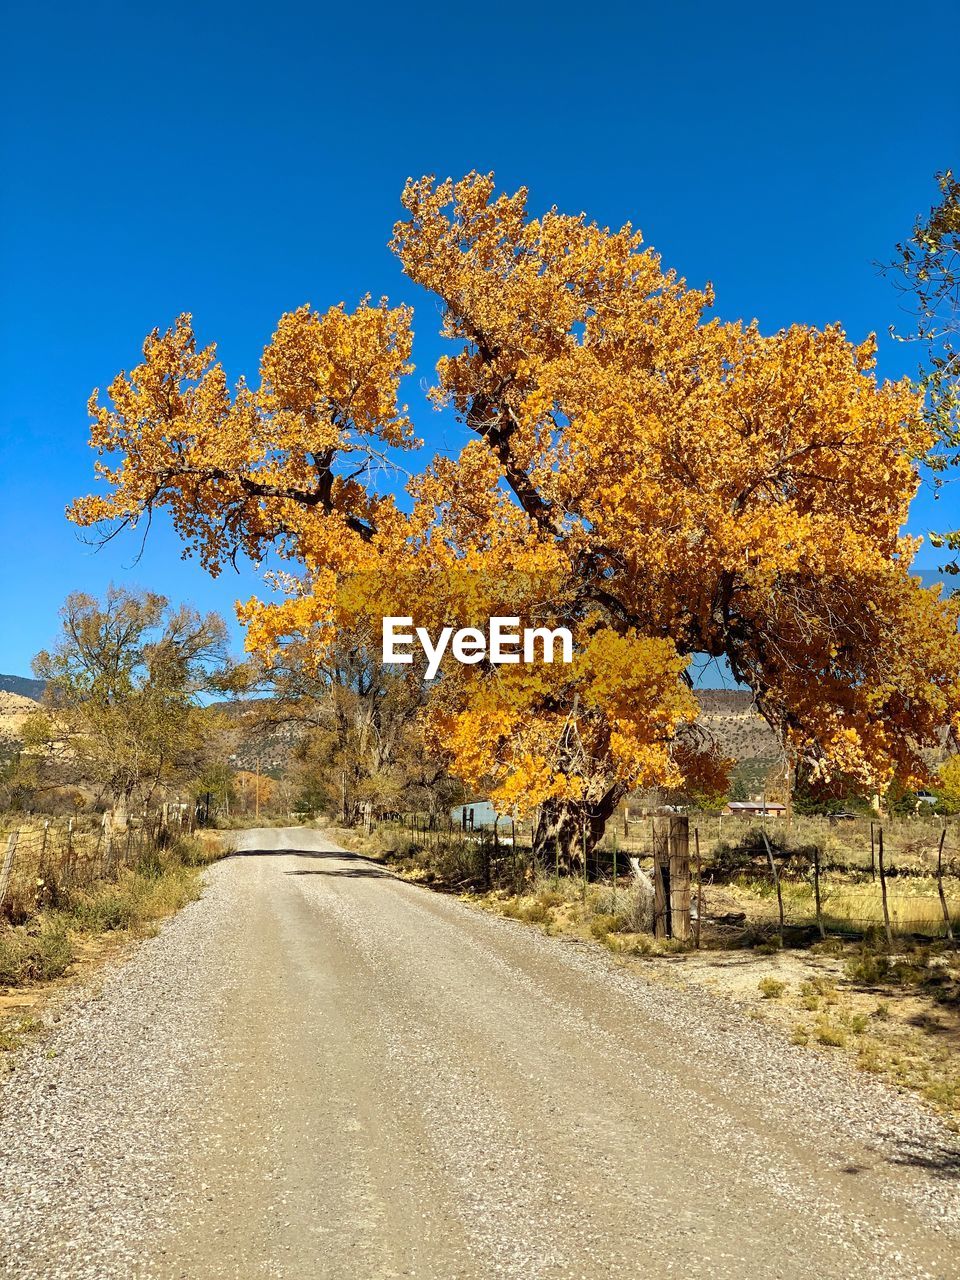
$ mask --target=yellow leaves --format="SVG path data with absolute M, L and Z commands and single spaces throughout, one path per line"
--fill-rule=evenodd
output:
M 681 776 L 671 756 L 671 744 L 680 728 L 696 719 L 697 703 L 682 678 L 686 663 L 670 642 L 636 635 L 620 636 L 605 628 L 591 632 L 588 622 L 572 665 L 447 670 L 427 712 L 428 737 L 434 748 L 448 758 L 455 773 L 473 786 L 489 790 L 503 808 L 525 813 L 551 799 L 597 800 L 612 784 L 629 787 L 678 784 Z
M 960 756 L 954 754 L 940 766 L 935 783 L 937 792 L 941 795 L 952 808 L 960 808 Z
M 365 298 L 355 312 L 347 313 L 342 303 L 320 316 L 307 305 L 283 316 L 261 360 L 261 387 L 257 400 L 266 414 L 283 414 L 276 447 L 289 448 L 298 443 L 308 452 L 350 447 L 350 430 L 362 437 L 375 437 L 387 445 L 410 448 L 418 444 L 409 421 L 397 404 L 398 380 L 414 368 L 409 362 L 412 343 L 412 308 L 390 309 L 384 299 L 375 307 Z
M 395 453 L 418 445 L 399 392 L 413 346 L 411 309 L 363 300 L 357 310 L 301 308 L 282 317 L 261 361 L 259 385 L 230 392 L 212 347 L 198 349 L 189 316 L 146 339 L 143 363 L 110 384 L 110 405 L 91 399 L 91 442 L 102 456 L 96 471 L 114 492 L 75 503 L 70 514 L 82 525 L 169 509 L 181 537 L 213 573 L 238 552 L 258 559 L 269 548 L 302 570 L 279 603 L 244 605 L 250 647 L 267 651 L 286 635 L 308 636 L 313 645 L 364 614 L 408 614 L 414 600 L 426 626 L 451 625 L 483 611 L 572 625 L 579 650 L 572 669 L 504 672 L 472 667 L 439 681 L 430 714 L 436 743 L 453 757 L 462 776 L 525 805 L 580 787 L 587 797 L 613 782 L 676 781 L 709 766 L 681 741 L 694 709 L 682 669 L 691 652 L 724 657 L 805 759 L 867 780 L 918 767 L 919 747 L 960 716 L 957 612 L 909 579 L 912 546 L 899 537 L 918 483 L 915 462 L 931 445 L 913 386 L 876 380 L 874 340 L 852 345 L 840 327 L 795 326 L 767 337 L 755 325 L 703 319 L 713 297 L 669 273 L 629 223 L 617 231 L 554 210 L 530 219 L 525 190 L 497 194 L 492 175 L 470 174 L 458 182 L 409 181 L 391 244 L 408 276 L 440 298 L 450 352 L 439 361 L 432 399 L 455 406 L 469 443 L 419 470 L 407 486 L 411 513 L 377 488 Z M 550 583 L 548 595 L 502 584 L 511 573 Z
M 100 463 L 97 472 L 116 488 L 112 495 L 77 500 L 67 514 L 82 525 L 115 519 L 131 522 L 159 507 L 167 507 L 188 551 L 195 550 L 212 573 L 239 551 L 258 561 L 270 544 L 286 557 L 317 565 L 329 559 L 330 541 L 318 516 L 332 520 L 347 566 L 373 534 L 377 515 L 390 522 L 384 501 L 369 492 L 371 478 L 388 461 L 387 450 L 418 445 L 398 396 L 400 379 L 410 372 L 411 310 L 364 301 L 350 314 L 341 305 L 320 316 L 305 307 L 283 317 L 261 361 L 261 386 L 252 390 L 241 382 L 232 398 L 212 346 L 198 351 L 189 316 L 183 315 L 163 336 L 155 330 L 144 343 L 144 362 L 110 384 L 110 407 L 91 397 L 91 443 L 101 455 L 123 454 L 119 468 Z

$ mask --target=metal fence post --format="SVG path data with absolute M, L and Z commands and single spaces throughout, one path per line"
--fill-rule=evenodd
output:
M 9 833 L 2 869 L 0 869 L 0 906 L 2 906 L 7 890 L 11 876 L 13 862 L 19 838 L 19 830 Z

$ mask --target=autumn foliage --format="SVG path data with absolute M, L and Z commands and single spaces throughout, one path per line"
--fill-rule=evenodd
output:
M 422 625 L 454 624 L 495 613 L 571 626 L 578 650 L 573 666 L 446 667 L 428 702 L 426 734 L 462 778 L 523 811 L 541 805 L 545 824 L 569 834 L 580 820 L 596 825 L 630 786 L 679 783 L 717 765 L 691 728 L 697 711 L 685 671 L 694 653 L 724 658 L 782 736 L 791 757 L 826 775 L 841 772 L 867 789 L 924 776 L 923 752 L 960 713 L 958 608 L 910 574 L 916 542 L 900 536 L 931 439 L 911 383 L 877 381 L 872 340 L 852 345 L 840 328 L 794 327 L 771 336 L 711 316 L 713 297 L 669 273 L 629 225 L 616 232 L 556 211 L 529 218 L 525 192 L 496 194 L 492 177 L 472 174 L 459 182 L 410 181 L 391 245 L 407 275 L 439 300 L 450 353 L 439 362 L 431 398 L 453 411 L 464 432 L 459 453 L 438 456 L 407 478 L 402 503 L 384 478 L 421 447 L 400 397 L 412 350 L 412 311 L 369 301 L 319 314 L 305 307 L 283 317 L 262 358 L 258 383 L 229 389 L 213 347 L 198 348 L 189 316 L 146 339 L 143 362 L 90 401 L 98 471 L 109 491 L 74 503 L 70 516 L 81 524 L 136 522 L 166 508 L 187 547 L 214 573 L 240 552 L 258 561 L 270 547 L 291 568 L 275 580 L 284 598 L 242 605 L 251 648 L 265 653 L 288 637 L 308 637 L 318 648 L 359 615 L 414 614 Z

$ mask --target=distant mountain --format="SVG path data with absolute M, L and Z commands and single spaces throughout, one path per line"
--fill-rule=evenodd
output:
M 45 686 L 45 682 L 41 680 L 10 675 L 0 675 L 0 692 L 14 693 L 37 702 L 41 701 Z

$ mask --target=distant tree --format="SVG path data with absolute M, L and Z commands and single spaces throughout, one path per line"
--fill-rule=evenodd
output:
M 732 779 L 728 790 L 727 797 L 730 801 L 739 802 L 746 802 L 749 798 L 748 788 L 742 776 L 734 775 Z
M 217 810 L 229 810 L 230 806 L 236 802 L 236 793 L 234 785 L 234 775 L 228 764 L 218 755 L 213 755 L 204 764 L 202 770 L 191 780 L 189 789 L 195 804 L 203 810 L 212 813 Z M 222 735 L 216 734 L 216 740 L 222 740 Z
M 296 721 L 306 728 L 295 752 L 291 773 L 295 791 L 303 808 L 335 815 L 348 824 L 357 823 L 366 811 L 375 814 L 410 809 L 438 812 L 459 789 L 448 776 L 443 761 L 426 749 L 421 718 L 427 697 L 423 685 L 403 678 L 383 663 L 378 640 L 368 624 L 341 631 L 332 645 L 323 648 L 307 639 L 283 646 L 259 681 L 272 692 L 272 698 L 255 705 L 265 722 Z
M 31 717 L 24 733 L 51 780 L 90 786 L 107 800 L 119 825 L 124 824 L 133 797 L 146 802 L 162 783 L 185 782 L 205 765 L 216 716 L 200 705 L 200 694 L 214 688 L 227 668 L 225 622 L 216 614 L 201 615 L 188 607 L 172 608 L 165 596 L 110 586 L 102 602 L 84 593 L 71 593 L 61 610 L 61 636 L 52 650 L 39 653 L 32 664 L 36 675 L 47 682 L 42 711 Z
M 27 809 L 34 803 L 37 794 L 38 774 L 37 761 L 32 755 L 21 750 L 19 743 L 0 742 L 0 810 Z
M 958 462 L 960 446 L 960 183 L 949 169 L 935 177 L 942 196 L 926 216 L 918 216 L 911 237 L 897 245 L 897 256 L 887 269 L 899 276 L 898 283 L 916 320 L 914 332 L 894 334 L 903 341 L 918 342 L 925 350 L 920 368 L 921 384 L 925 394 L 924 412 L 935 438 L 924 459 L 941 480 L 945 470 Z M 932 535 L 931 541 L 955 553 L 960 552 L 960 529 Z M 955 558 L 947 566 L 951 572 L 960 572 L 960 563 Z
M 937 779 L 932 789 L 938 798 L 938 803 L 937 807 L 939 812 L 953 814 L 960 812 L 960 755 L 954 755 L 949 758 L 939 767 Z
M 278 780 L 264 772 L 258 773 L 247 770 L 238 770 L 231 778 L 231 789 L 236 798 L 239 809 L 246 814 L 258 812 L 263 813 L 276 807 L 280 789 Z

